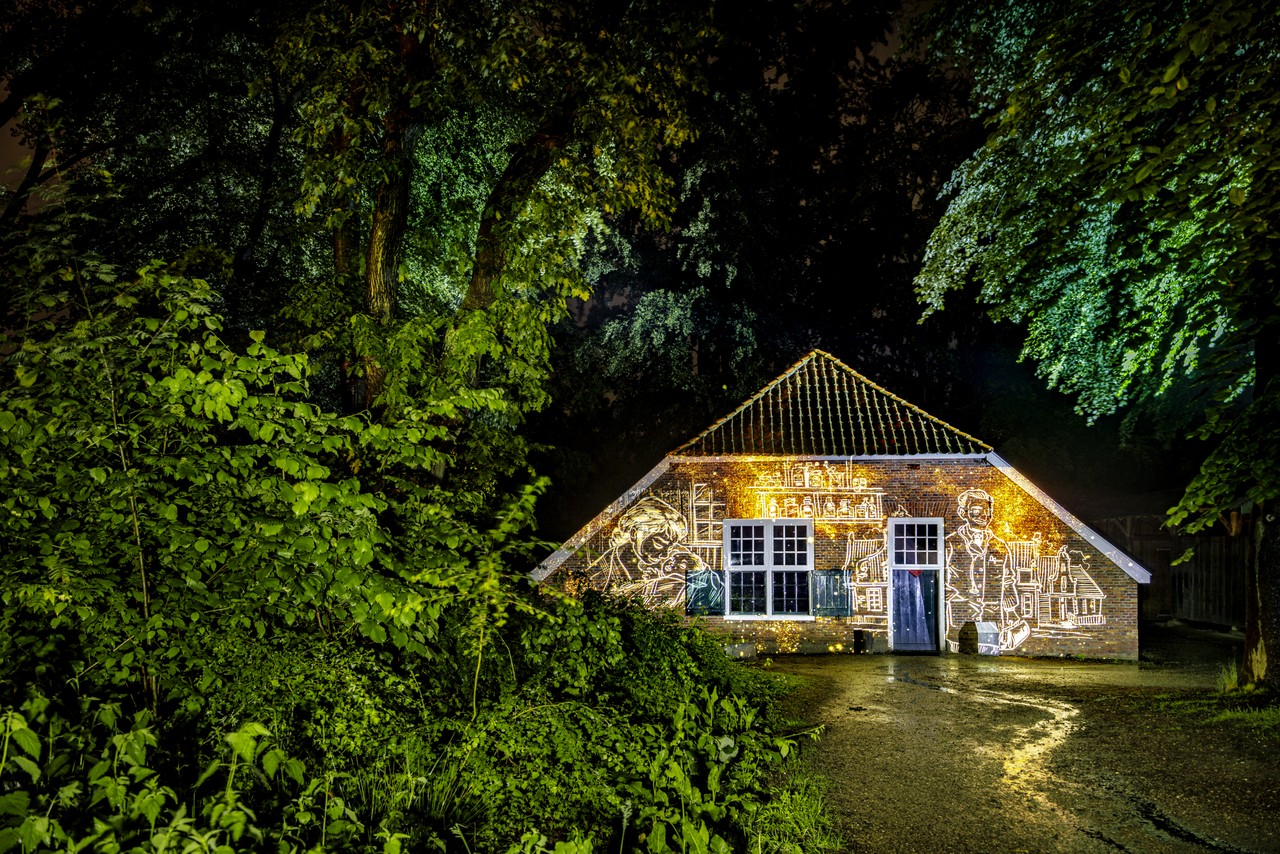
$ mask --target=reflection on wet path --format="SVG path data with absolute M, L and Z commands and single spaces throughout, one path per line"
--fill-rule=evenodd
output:
M 1051 773 L 1048 768 L 1048 759 L 1053 750 L 1066 742 L 1073 730 L 1072 719 L 1078 715 L 1080 709 L 1068 703 L 1014 693 L 971 687 L 951 687 L 931 681 L 926 677 L 912 675 L 909 668 L 913 666 L 920 672 L 919 659 L 898 660 L 889 659 L 887 681 L 914 685 L 946 693 L 961 695 L 978 703 L 1021 706 L 1044 715 L 1041 719 L 1019 729 L 1009 740 L 1008 755 L 1004 758 L 1001 785 L 1032 799 L 1043 809 L 1058 813 L 1065 821 L 1075 824 L 1070 815 L 1052 800 L 1050 793 L 1068 784 Z M 966 662 L 953 660 L 945 663 L 938 673 L 955 680 Z
M 1106 737 L 1143 745 L 1151 733 L 1126 730 L 1123 722 L 1110 724 L 1115 698 L 1212 687 L 1211 670 L 1178 671 L 1128 664 L 958 656 L 875 656 L 788 657 L 775 662 L 777 669 L 806 678 L 792 711 L 797 717 L 827 726 L 822 740 L 805 760 L 836 783 L 829 798 L 831 810 L 849 836 L 852 851 L 1242 851 L 1190 828 L 1182 802 L 1156 801 L 1115 763 L 1111 752 L 1097 750 L 1100 722 L 1107 722 Z

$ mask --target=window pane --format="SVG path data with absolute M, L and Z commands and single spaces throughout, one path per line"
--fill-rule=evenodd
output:
M 893 527 L 892 543 L 893 547 L 893 563 L 897 566 L 926 566 L 935 567 L 940 565 L 940 531 L 938 523 L 896 522 Z
M 764 614 L 767 608 L 766 597 L 766 572 L 762 570 L 753 571 L 730 571 L 730 613 L 739 614 Z
M 763 524 L 731 524 L 730 528 L 729 547 L 729 566 L 763 566 L 765 562 L 765 537 Z
M 773 583 L 773 613 L 778 614 L 809 614 L 809 571 L 782 571 L 776 570 L 772 573 Z
M 800 524 L 775 524 L 773 528 L 772 538 L 773 548 L 773 565 L 778 566 L 808 566 L 808 526 Z

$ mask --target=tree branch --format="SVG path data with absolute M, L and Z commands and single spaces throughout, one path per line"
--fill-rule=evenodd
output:
M 569 102 L 549 116 L 514 154 L 488 196 L 477 235 L 476 252 L 470 284 L 461 306 L 464 310 L 480 310 L 491 306 L 495 297 L 494 284 L 506 267 L 508 256 L 508 244 L 512 224 L 535 187 L 554 162 L 557 154 L 564 150 L 573 138 L 577 104 Z
M 51 145 L 47 137 L 42 135 L 36 139 L 35 148 L 31 156 L 31 163 L 22 180 L 0 215 L 0 227 L 8 226 L 17 217 L 25 205 L 33 189 L 43 180 L 41 170 L 51 150 Z

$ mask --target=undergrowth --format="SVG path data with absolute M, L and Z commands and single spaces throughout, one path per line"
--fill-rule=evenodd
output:
M 1231 690 L 1187 696 L 1160 698 L 1160 707 L 1169 714 L 1180 717 L 1187 717 L 1201 723 L 1226 723 L 1246 728 L 1256 735 L 1270 739 L 1280 740 L 1280 698 L 1265 690 L 1247 685 Z
M 228 674 L 197 704 L 185 698 L 159 717 L 129 706 L 129 699 L 29 693 L 24 702 L 0 710 L 0 851 L 109 850 L 413 851 L 584 854 L 591 852 L 836 852 L 843 848 L 824 811 L 823 786 L 794 762 L 799 738 L 775 707 L 786 686 L 766 670 L 730 661 L 716 638 L 681 624 L 677 615 L 651 612 L 636 604 L 588 593 L 581 602 L 554 598 L 538 601 L 540 613 L 520 614 L 490 633 L 485 645 L 468 646 L 463 622 L 443 628 L 441 641 L 455 640 L 454 654 L 436 657 L 392 655 L 366 644 L 335 644 L 287 634 L 225 638 L 207 652 L 206 668 Z

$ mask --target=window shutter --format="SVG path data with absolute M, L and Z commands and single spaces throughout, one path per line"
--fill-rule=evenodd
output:
M 849 572 L 840 570 L 823 570 L 811 572 L 811 584 L 813 611 L 814 616 L 851 616 L 850 585 Z
M 724 575 L 722 571 L 708 570 L 691 570 L 686 573 L 686 614 L 691 615 L 723 615 L 725 610 L 724 589 Z

